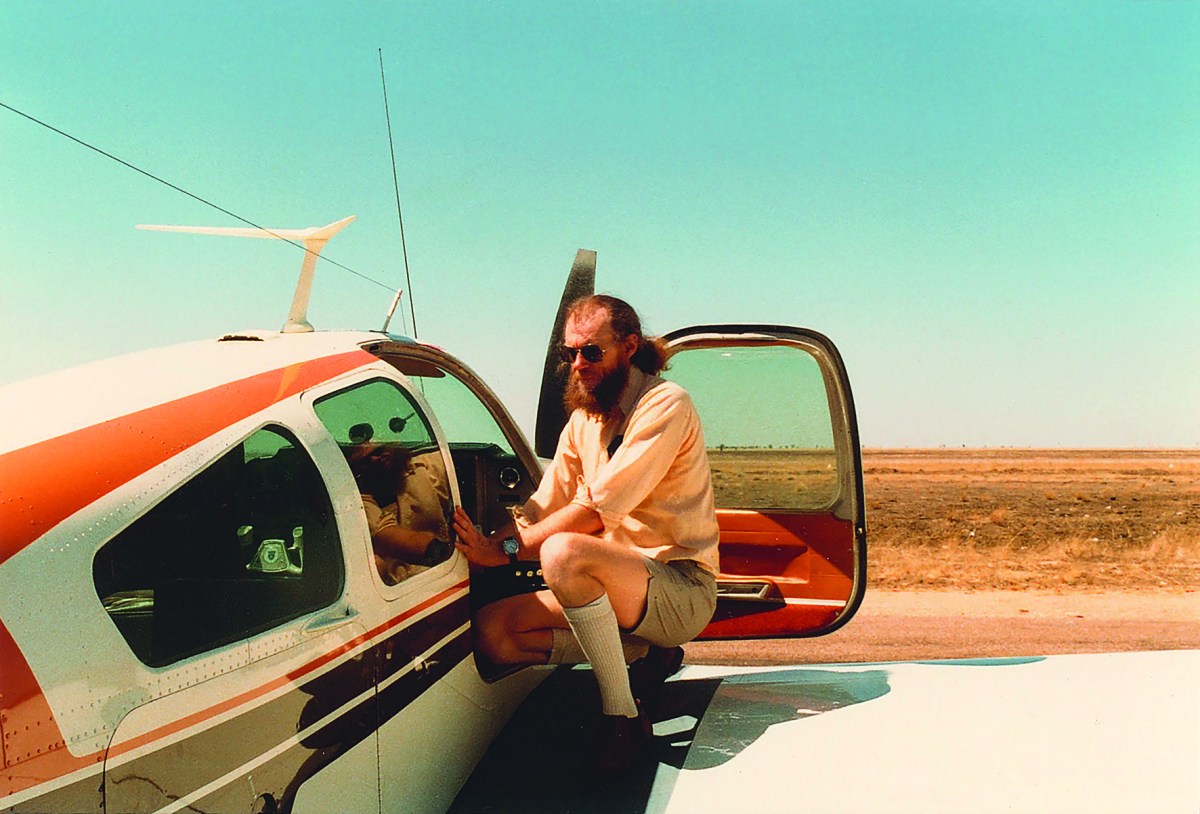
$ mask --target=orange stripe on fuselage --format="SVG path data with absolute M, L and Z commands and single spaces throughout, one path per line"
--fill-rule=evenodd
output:
M 0 768 L 7 767 L 9 771 L 0 771 L 0 801 L 9 796 L 97 764 L 106 758 L 105 749 L 77 757 L 66 749 L 61 728 L 51 712 L 47 701 L 24 656 L 0 620 L 0 662 L 5 668 L 0 674 L 0 710 L 6 736 L 0 747 Z M 305 677 L 338 658 L 408 622 L 421 613 L 466 590 L 469 583 L 464 580 L 423 601 L 359 636 L 280 677 L 119 744 L 112 744 L 106 755 L 112 758 L 156 742 L 260 699 L 283 687 L 299 685 Z M 21 769 L 12 771 L 18 763 Z
M 0 727 L 4 732 L 4 741 L 0 750 L 4 758 L 4 771 L 0 772 L 0 799 L 84 768 L 98 764 L 104 756 L 102 751 L 75 758 L 66 748 L 62 732 L 26 660 L 4 624 L 0 621 L 0 707 L 3 716 Z
M 119 756 L 197 725 L 202 724 L 218 716 L 248 704 L 286 686 L 300 685 L 302 679 L 325 665 L 367 643 L 468 587 L 468 581 L 463 581 L 431 597 L 364 634 L 358 636 L 287 674 L 265 684 L 227 699 L 211 707 L 183 717 L 136 737 L 111 746 L 108 753 L 109 757 Z
M 232 424 L 332 377 L 376 361 L 376 356 L 357 350 L 285 366 L 142 410 L 0 455 L 0 564 L 76 512 L 157 465 Z

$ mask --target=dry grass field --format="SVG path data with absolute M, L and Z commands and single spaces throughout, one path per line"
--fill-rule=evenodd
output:
M 865 493 L 869 551 L 868 590 L 862 607 L 848 626 L 822 638 L 692 642 L 687 647 L 688 660 L 698 663 L 745 664 L 827 663 L 1184 649 L 1200 646 L 1200 451 L 956 449 L 920 450 L 864 450 Z M 715 489 L 729 500 L 752 505 L 822 505 L 835 487 L 828 460 L 794 451 L 745 450 L 712 454 Z
M 989 590 L 1190 592 L 1200 587 L 1200 451 L 970 449 L 906 450 L 865 450 L 864 455 L 870 587 L 887 590 Z

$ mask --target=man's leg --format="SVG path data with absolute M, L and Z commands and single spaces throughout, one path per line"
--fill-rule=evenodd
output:
M 684 655 L 681 645 L 694 639 L 710 621 L 716 608 L 716 579 L 696 562 L 684 560 L 667 563 L 649 560 L 646 564 L 651 576 L 647 593 L 647 609 L 641 622 L 632 634 L 653 644 L 647 657 L 630 667 L 630 681 L 635 696 L 650 709 L 654 708 L 665 680 L 680 669 Z
M 588 535 L 565 533 L 552 536 L 541 546 L 542 573 L 551 591 L 516 596 L 490 604 L 480 611 L 476 621 L 479 646 L 490 659 L 502 663 L 547 663 L 554 644 L 553 629 L 571 629 L 592 666 L 599 685 L 606 714 L 637 717 L 637 709 L 630 691 L 625 652 L 619 629 L 638 626 L 645 612 L 649 575 L 645 558 L 634 550 Z
M 476 646 L 488 659 L 498 664 L 542 664 L 549 663 L 574 664 L 586 662 L 587 658 L 575 637 L 558 601 L 549 590 L 514 596 L 488 604 L 477 611 L 473 623 Z M 624 656 L 627 663 L 644 657 L 648 649 L 647 643 L 636 637 L 622 635 Z
M 510 597 L 491 603 L 478 610 L 473 623 L 477 648 L 490 660 L 499 664 L 547 664 L 553 648 L 554 639 L 553 628 L 569 630 L 569 626 L 557 601 L 549 590 Z
M 638 709 L 632 695 L 625 659 L 615 614 L 607 594 L 603 593 L 595 600 L 580 607 L 564 607 L 564 613 L 596 677 L 601 697 L 602 712 L 606 715 L 618 715 L 628 718 L 637 718 Z
M 558 602 L 596 676 L 605 714 L 636 718 L 639 714 L 631 692 L 620 628 L 631 628 L 639 623 L 645 610 L 649 574 L 643 557 L 635 551 L 589 535 L 565 533 L 552 536 L 543 543 L 540 554 L 544 578 Z

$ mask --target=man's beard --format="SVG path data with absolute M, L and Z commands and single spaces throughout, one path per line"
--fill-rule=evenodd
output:
M 582 409 L 595 416 L 606 417 L 610 416 L 616 406 L 629 378 L 630 365 L 626 363 L 617 367 L 598 381 L 594 387 L 590 388 L 583 382 L 576 371 L 571 371 L 564 395 L 564 403 L 569 414 L 576 409 Z

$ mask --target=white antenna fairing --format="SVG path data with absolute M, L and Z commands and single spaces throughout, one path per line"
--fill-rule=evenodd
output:
M 274 229 L 231 227 L 204 227 L 138 224 L 136 228 L 146 230 L 178 232 L 264 239 L 280 239 L 302 244 L 306 251 L 289 314 L 282 329 L 283 333 L 312 332 L 314 327 L 307 321 L 307 309 L 311 292 L 316 260 L 329 239 L 354 220 L 356 216 L 351 216 L 325 226 L 302 229 Z

